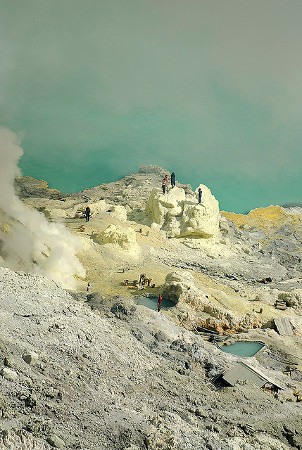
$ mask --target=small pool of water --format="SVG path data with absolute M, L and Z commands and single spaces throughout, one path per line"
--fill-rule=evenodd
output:
M 139 296 L 141 297 L 136 297 L 136 299 L 134 300 L 137 305 L 142 305 L 147 307 L 153 310 L 157 310 L 158 302 L 158 297 Z M 161 309 L 167 309 L 172 307 L 175 306 L 175 303 L 167 299 L 163 298 L 162 302 Z
M 247 357 L 251 357 L 255 355 L 260 349 L 264 347 L 264 344 L 260 342 L 242 341 L 238 342 L 235 342 L 235 343 L 228 346 L 224 345 L 221 345 L 220 348 L 224 352 L 233 354 L 238 356 Z

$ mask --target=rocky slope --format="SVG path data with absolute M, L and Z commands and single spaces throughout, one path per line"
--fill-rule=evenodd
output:
M 212 344 L 205 343 L 202 338 L 178 326 L 163 314 L 159 314 L 142 306 L 135 306 L 131 299 L 115 298 L 94 302 L 94 311 L 90 307 L 93 296 L 70 295 L 46 278 L 0 269 L 1 333 L 0 359 L 2 367 L 1 390 L 0 448 L 29 449 L 65 448 L 90 449 L 221 449 L 288 449 L 301 447 L 301 404 L 286 400 L 295 383 L 277 369 L 273 371 L 275 377 L 279 378 L 286 390 L 278 397 L 251 384 L 240 384 L 234 388 L 215 385 L 213 378 L 234 363 L 236 357 L 222 353 Z M 255 358 L 249 358 L 256 368 L 260 364 Z
M 15 179 L 16 192 L 28 207 L 39 211 L 51 222 L 62 222 L 81 242 L 83 248 L 76 253 L 87 273 L 77 278 L 77 290 L 67 292 L 45 278 L 1 269 L 1 327 L 2 391 L 1 448 L 46 448 L 52 447 L 89 449 L 194 449 L 274 449 L 301 448 L 301 403 L 296 403 L 292 392 L 302 390 L 302 289 L 300 249 L 302 226 L 300 210 L 273 207 L 256 210 L 244 216 L 219 211 L 218 202 L 207 187 L 202 185 L 203 197 L 201 206 L 190 186 L 177 183 L 175 188 L 162 195 L 161 180 L 168 172 L 156 166 L 142 166 L 138 172 L 113 183 L 105 184 L 73 194 L 63 194 L 47 187 L 47 183 L 26 177 Z M 196 328 L 217 331 L 223 336 L 237 340 L 260 340 L 267 345 L 264 350 L 248 360 L 250 364 L 278 382 L 284 389 L 276 396 L 249 383 L 239 383 L 234 388 L 218 385 L 214 379 L 241 358 L 223 353 L 208 341 L 209 333 L 197 333 Z M 136 304 L 139 294 L 157 296 L 160 292 L 172 300 L 176 306 L 158 313 Z M 16 220 L 0 210 L 0 255 L 5 266 L 7 258 L 5 241 L 12 236 Z M 275 332 L 274 318 L 289 318 L 293 331 L 293 336 L 280 336 Z M 142 272 L 148 275 L 156 286 L 139 291 L 123 281 L 138 280 Z M 39 259 L 28 250 L 26 269 L 38 273 Z M 86 223 L 82 214 L 89 203 L 93 217 Z M 40 259 L 46 264 L 52 253 L 47 247 Z M 275 301 L 284 301 L 285 310 L 275 309 Z M 15 268 L 11 260 L 9 268 L 22 270 L 22 259 Z M 289 365 L 296 368 L 290 375 L 284 373 Z M 86 294 L 87 281 L 92 284 L 92 293 Z
M 259 208 L 252 211 L 246 215 L 229 213 L 223 212 L 224 216 L 230 219 L 246 234 L 255 238 L 260 243 L 262 250 L 273 258 L 279 261 L 283 266 L 287 267 L 288 271 L 292 278 L 296 276 L 301 276 L 302 266 L 301 248 L 302 234 L 302 208 L 283 208 L 279 206 L 271 206 L 267 208 Z

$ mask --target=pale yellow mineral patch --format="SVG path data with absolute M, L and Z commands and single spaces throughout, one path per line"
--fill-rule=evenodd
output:
M 100 244 L 111 244 L 124 250 L 131 252 L 138 252 L 138 245 L 136 239 L 136 233 L 132 228 L 128 227 L 124 227 L 119 225 L 115 225 L 111 224 L 104 230 L 99 234 L 94 236 L 94 241 Z
M 154 188 L 151 193 L 146 206 L 146 212 L 153 222 L 159 225 L 166 232 L 169 237 L 180 237 L 209 238 L 218 236 L 219 232 L 219 221 L 220 217 L 219 210 L 219 203 L 206 186 L 200 184 L 203 194 L 201 204 L 198 204 L 197 196 L 190 195 L 186 195 L 184 189 L 176 187 L 163 194 L 160 189 Z
M 271 228 L 281 228 L 281 226 L 289 222 L 294 225 L 298 222 L 302 223 L 301 222 L 301 216 L 294 214 L 287 213 L 282 207 L 278 206 L 268 206 L 270 207 L 257 208 L 251 211 L 247 214 L 238 214 L 231 212 L 221 211 L 221 214 L 230 219 L 234 222 L 237 227 L 244 227 L 244 226 L 260 228 L 260 229 L 267 230 Z

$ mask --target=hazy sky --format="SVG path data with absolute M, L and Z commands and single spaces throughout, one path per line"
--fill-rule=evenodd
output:
M 200 183 L 208 185 L 224 209 L 240 212 L 259 206 L 291 202 L 302 203 L 301 153 L 302 71 L 301 45 L 302 39 L 302 0 L 0 0 L 0 124 L 21 135 L 24 154 L 20 164 L 23 174 L 45 179 L 53 186 L 67 192 L 114 180 L 138 169 L 141 164 L 156 164 L 176 173 L 176 178 L 195 187 Z

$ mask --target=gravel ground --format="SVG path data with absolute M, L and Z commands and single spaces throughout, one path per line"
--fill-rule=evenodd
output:
M 135 307 L 131 300 L 119 297 L 94 302 L 87 302 L 85 294 L 71 295 L 52 282 L 42 277 L 0 269 L 1 290 L 0 295 L 1 310 L 0 341 L 1 378 L 0 415 L 0 448 L 20 448 L 135 449 L 278 449 L 301 448 L 301 404 L 275 397 L 251 384 L 241 384 L 235 387 L 222 387 L 212 383 L 213 378 L 236 361 L 236 357 L 224 354 L 198 336 L 179 327 L 162 313 L 158 313 L 142 307 Z

